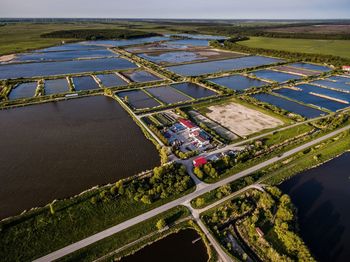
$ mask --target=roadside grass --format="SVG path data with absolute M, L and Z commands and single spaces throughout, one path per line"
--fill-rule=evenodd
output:
M 202 195 L 192 200 L 191 203 L 192 207 L 197 208 L 203 208 L 221 199 L 231 193 L 239 190 L 256 182 L 266 184 L 277 185 L 292 176 L 330 160 L 343 153 L 350 150 L 350 132 L 347 131 L 335 137 L 321 143 L 309 149 L 297 153 L 286 160 L 282 160 L 250 175 L 232 182 L 227 185 L 230 189 L 230 191 L 225 190 L 221 190 L 221 188 L 216 189 Z
M 193 187 L 179 195 L 179 194 L 163 199 L 157 201 L 151 204 L 144 204 L 140 201 L 136 201 L 124 195 L 116 199 L 108 199 L 95 203 L 91 200 L 105 190 L 109 190 L 112 186 L 104 186 L 106 187 L 96 188 L 69 199 L 61 200 L 53 203 L 54 215 L 50 211 L 50 205 L 43 207 L 20 216 L 1 221 L 0 226 L 0 254 L 2 261 L 26 261 L 35 259 L 70 244 L 141 214 L 189 193 L 193 191 Z
M 308 124 L 303 124 L 284 130 L 280 131 L 276 131 L 272 134 L 264 137 L 260 140 L 264 140 L 264 145 L 268 146 L 272 146 L 283 142 L 289 139 L 308 132 L 312 130 L 314 128 Z
M 308 39 L 279 38 L 259 37 L 250 37 L 250 40 L 238 42 L 242 45 L 254 48 L 260 48 L 280 50 L 285 51 L 306 53 L 319 54 L 325 54 L 343 57 L 346 58 L 350 58 L 350 40 L 330 40 Z
M 301 172 L 312 168 L 322 164 L 350 150 L 350 135 L 349 130 L 336 137 L 322 143 L 317 146 L 312 147 L 312 149 L 300 152 L 288 159 L 275 164 L 263 170 L 266 174 L 262 180 L 263 183 L 273 185 L 277 185 L 292 176 L 297 174 Z
M 62 258 L 60 261 L 92 261 L 102 257 L 112 252 L 122 248 L 128 244 L 138 240 L 144 237 L 146 238 L 137 243 L 115 253 L 102 260 L 109 260 L 116 257 L 121 257 L 135 252 L 144 246 L 150 244 L 159 239 L 184 228 L 188 227 L 188 222 L 182 222 L 176 225 L 174 223 L 190 216 L 190 211 L 185 207 L 179 206 L 133 226 L 107 238 L 99 241 L 91 245 L 73 253 Z M 170 227 L 169 230 L 166 230 L 159 232 L 156 226 L 157 221 L 163 218 Z M 152 234 L 148 239 L 147 237 L 148 234 Z

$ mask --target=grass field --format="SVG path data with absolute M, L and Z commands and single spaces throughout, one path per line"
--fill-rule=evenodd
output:
M 12 24 L 8 24 L 0 27 L 0 55 L 2 55 L 20 52 L 47 47 L 55 45 L 60 44 L 62 40 L 67 41 L 77 41 L 77 39 L 44 38 L 39 37 L 41 34 L 48 33 L 54 31 L 62 30 L 83 29 L 117 29 L 126 28 L 122 24 L 110 23 L 112 24 L 104 23 L 16 23 Z
M 343 57 L 346 58 L 350 58 L 350 40 L 328 40 L 306 39 L 298 39 L 278 38 L 256 37 L 250 37 L 250 40 L 239 42 L 239 44 L 254 48 L 260 48 L 280 50 L 285 51 L 306 53 L 321 54 L 325 54 Z

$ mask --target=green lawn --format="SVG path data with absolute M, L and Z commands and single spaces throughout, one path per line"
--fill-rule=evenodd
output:
M 338 56 L 346 58 L 350 58 L 350 40 L 329 40 L 307 39 L 297 39 L 279 38 L 257 37 L 250 37 L 250 40 L 239 42 L 239 44 L 254 48 L 260 48 L 280 50 L 294 52 L 308 53 L 319 54 L 324 54 Z

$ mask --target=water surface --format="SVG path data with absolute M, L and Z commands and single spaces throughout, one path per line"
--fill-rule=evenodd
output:
M 307 106 L 279 97 L 269 94 L 263 93 L 259 93 L 261 94 L 257 94 L 253 95 L 253 97 L 263 102 L 266 102 L 281 108 L 287 111 L 298 114 L 307 118 L 314 118 L 326 113 L 320 110 Z
M 325 262 L 331 261 L 336 262 L 344 262 L 349 261 L 350 253 L 350 207 L 349 203 L 350 193 L 350 180 L 349 171 L 350 153 L 346 153 L 341 156 L 313 169 L 305 171 L 284 182 L 280 186 L 281 190 L 291 196 L 292 201 L 298 209 L 298 219 L 300 227 L 300 234 L 315 256 L 318 261 Z
M 67 79 L 63 78 L 61 79 L 49 80 L 45 80 L 44 91 L 45 89 L 45 95 L 48 95 L 62 93 L 69 92 L 69 88 Z
M 277 82 L 282 83 L 280 82 L 285 82 L 290 80 L 299 79 L 302 77 L 297 75 L 271 70 L 267 69 L 265 70 L 261 70 L 252 72 L 255 76 L 260 78 Z
M 135 82 L 145 82 L 156 81 L 161 80 L 161 78 L 147 71 L 143 70 L 135 70 L 137 71 L 127 72 L 123 72 L 123 76 L 124 75 L 132 81 Z
M 12 89 L 9 95 L 9 99 L 11 100 L 23 98 L 27 98 L 34 97 L 37 86 L 37 82 L 26 82 L 28 83 L 23 83 L 19 84 Z
M 0 65 L 0 79 L 18 78 L 23 77 L 45 76 L 58 75 L 74 73 L 80 73 L 97 71 L 112 70 L 116 70 L 132 68 L 136 68 L 135 64 L 125 59 L 119 58 L 99 58 L 101 59 L 77 60 L 69 61 L 47 62 L 32 63 L 18 64 L 12 64 Z
M 248 57 L 243 57 L 231 59 L 213 61 L 207 62 L 197 63 L 182 65 L 168 67 L 169 70 L 181 75 L 188 76 L 195 76 L 218 72 L 223 71 L 235 70 L 254 67 L 258 66 L 271 64 L 283 61 L 282 60 L 268 57 L 258 56 L 246 56 Z
M 148 92 L 152 94 L 153 96 L 167 104 L 170 104 L 192 100 L 191 98 L 183 94 L 168 86 L 162 86 L 160 87 L 148 88 L 147 91 Z
M 253 87 L 259 87 L 267 84 L 269 83 L 260 80 L 251 78 L 241 75 L 232 75 L 228 76 L 211 79 L 207 80 L 228 88 L 234 90 L 244 90 Z
M 83 76 L 81 77 L 73 77 L 72 79 L 74 84 L 74 88 L 76 91 L 89 90 L 101 88 L 99 86 L 94 79 L 90 76 Z
M 181 83 L 177 84 L 174 84 L 170 86 L 196 99 L 198 99 L 202 98 L 216 95 L 217 93 L 213 91 L 193 83 Z
M 130 105 L 135 109 L 140 109 L 151 108 L 156 107 L 161 105 L 160 103 L 147 94 L 141 90 L 134 90 L 130 91 L 126 91 L 117 93 L 117 96 L 124 99 Z
M 19 213 L 23 210 L 36 206 L 42 206 L 53 200 L 74 195 L 93 186 L 114 182 L 118 180 L 138 173 L 144 170 L 150 169 L 159 164 L 159 158 L 158 153 L 151 141 L 147 140 L 140 129 L 123 108 L 113 99 L 102 96 L 94 96 L 4 110 L 0 111 L 1 134 L 0 147 L 0 164 L 1 168 L 0 177 L 1 184 L 0 191 L 0 217 L 2 218 Z
M 200 237 L 196 231 L 191 229 L 187 229 L 181 231 L 177 233 L 172 234 L 150 245 L 145 247 L 134 254 L 126 257 L 121 260 L 123 262 L 139 262 L 144 261 L 165 262 L 163 261 L 172 262 L 197 262 L 205 262 L 209 259 L 207 252 L 204 242 L 200 239 L 198 240 Z
M 299 101 L 303 102 L 307 104 L 312 104 L 319 107 L 328 109 L 328 110 L 332 111 L 336 111 L 340 109 L 342 109 L 348 106 L 348 105 L 342 103 L 336 102 L 332 100 L 309 94 L 308 92 L 300 91 L 293 90 L 288 88 L 280 88 L 282 89 L 274 90 L 274 92 L 290 98 Z
M 331 69 L 329 67 L 325 66 L 312 64 L 306 63 L 292 63 L 294 64 L 290 64 L 290 66 L 303 68 L 316 71 L 325 72 L 331 71 Z
M 109 74 L 103 74 L 97 75 L 97 78 L 101 80 L 102 84 L 106 87 L 111 87 L 127 85 L 127 83 L 121 78 L 115 74 L 113 73 Z

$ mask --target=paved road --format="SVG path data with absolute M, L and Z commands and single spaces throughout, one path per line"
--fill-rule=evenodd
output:
M 311 146 L 313 146 L 342 132 L 350 129 L 350 124 L 349 126 L 344 127 L 312 141 L 300 146 L 285 153 L 279 157 L 274 157 L 264 162 L 247 169 L 234 175 L 212 184 L 198 183 L 195 191 L 187 195 L 138 216 L 130 219 L 124 222 L 100 232 L 91 236 L 60 249 L 34 261 L 53 261 L 87 246 L 112 235 L 164 212 L 174 207 L 188 203 L 193 199 L 201 195 L 238 179 L 248 175 L 261 169 L 280 160 L 288 157 Z

